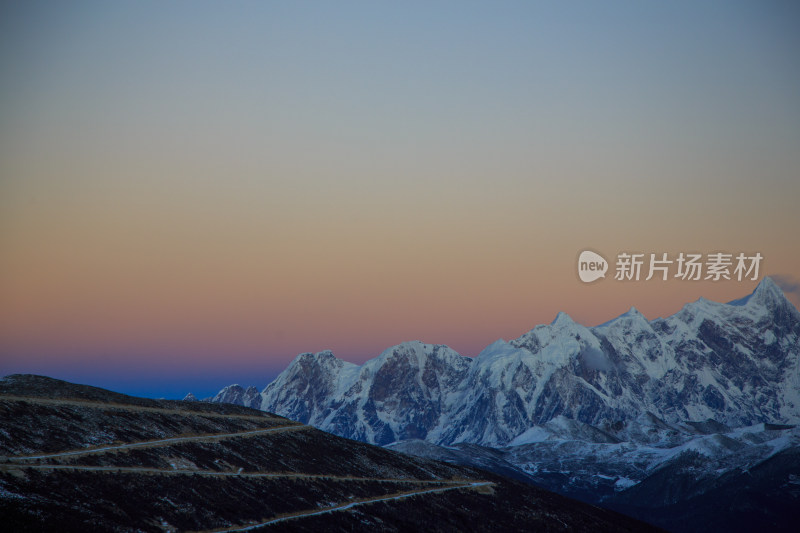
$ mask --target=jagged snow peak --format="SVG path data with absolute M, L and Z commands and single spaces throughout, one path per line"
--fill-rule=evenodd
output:
M 394 346 L 360 366 L 340 360 L 329 351 L 300 355 L 261 393 L 234 385 L 222 390 L 213 401 L 231 401 L 271 411 L 340 435 L 377 444 L 415 438 L 446 445 L 462 442 L 499 446 L 554 434 L 553 421 L 571 420 L 596 427 L 637 419 L 648 412 L 670 424 L 713 419 L 735 428 L 761 422 L 800 423 L 800 315 L 772 280 L 765 277 L 751 295 L 727 304 L 702 299 L 686 305 L 674 315 L 649 321 L 634 308 L 599 327 L 584 327 L 560 312 L 550 325 L 539 325 L 513 341 L 496 340 L 473 359 L 462 356 L 446 346 L 413 341 Z M 523 434 L 535 426 L 544 426 L 540 433 Z
M 237 384 L 233 384 L 224 388 L 210 401 L 218 403 L 230 403 L 249 406 L 257 409 L 261 407 L 261 396 L 256 388 L 251 386 L 246 389 Z

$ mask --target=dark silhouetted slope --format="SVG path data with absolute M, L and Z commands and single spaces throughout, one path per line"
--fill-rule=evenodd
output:
M 263 524 L 259 529 L 289 531 L 516 531 L 539 530 L 641 531 L 652 529 L 644 523 L 484 471 L 411 456 L 343 438 L 260 411 L 237 406 L 190 402 L 146 400 L 36 376 L 11 376 L 0 380 L 0 474 L 0 514 L 7 531 L 163 531 L 232 530 Z

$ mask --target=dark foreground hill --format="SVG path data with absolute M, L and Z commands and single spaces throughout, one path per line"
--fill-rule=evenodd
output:
M 38 376 L 16 375 L 0 379 L 0 514 L 4 531 L 372 531 L 647 531 L 653 528 L 633 519 L 480 470 L 407 455 L 339 437 L 257 410 L 231 405 L 149 400 Z

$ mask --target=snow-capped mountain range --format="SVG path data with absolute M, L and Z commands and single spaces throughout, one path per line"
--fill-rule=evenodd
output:
M 448 347 L 413 341 L 394 346 L 360 366 L 338 359 L 330 351 L 300 354 L 264 391 L 233 385 L 222 390 L 212 401 L 235 403 L 270 411 L 339 435 L 380 445 L 417 438 L 439 445 L 470 443 L 493 447 L 529 442 L 550 421 L 572 420 L 602 431 L 617 430 L 647 415 L 669 424 L 712 419 L 733 429 L 761 423 L 800 423 L 800 314 L 771 279 L 765 277 L 750 296 L 725 304 L 699 299 L 670 317 L 649 321 L 635 309 L 597 327 L 583 327 L 561 312 L 550 325 L 540 325 L 513 341 L 496 340 L 475 358 L 463 357 Z M 629 436 L 640 443 L 647 435 Z
M 597 327 L 583 327 L 561 312 L 550 325 L 540 325 L 513 341 L 497 340 L 474 358 L 463 357 L 446 346 L 409 342 L 392 347 L 360 366 L 340 360 L 329 351 L 301 354 L 263 391 L 232 384 L 211 400 L 241 404 L 281 414 L 341 436 L 382 445 L 410 454 L 483 468 L 593 503 L 611 507 L 674 531 L 751 530 L 754 523 L 791 531 L 797 522 L 796 499 L 800 497 L 800 397 L 800 314 L 771 279 L 765 277 L 750 296 L 725 304 L 699 299 L 672 316 L 649 321 L 635 309 Z

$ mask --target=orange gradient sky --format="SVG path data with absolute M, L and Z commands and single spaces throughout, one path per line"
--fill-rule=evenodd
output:
M 568 6 L 523 3 L 286 4 L 28 2 L 0 7 L 0 373 L 37 372 L 151 393 L 143 384 L 155 374 L 173 377 L 185 393 L 195 378 L 210 390 L 232 378 L 262 387 L 299 352 L 326 349 L 357 363 L 394 344 L 415 339 L 446 344 L 469 356 L 498 338 L 513 338 L 564 311 L 586 326 L 604 322 L 635 306 L 649 318 L 669 315 L 700 296 L 724 302 L 750 293 L 757 282 L 613 281 L 582 284 L 576 275 L 576 255 L 588 247 L 613 261 L 618 252 L 762 253 L 761 275 L 777 275 L 796 306 L 800 273 L 800 100 L 800 17 L 795 6 L 730 2 L 648 5 L 580 3 Z

